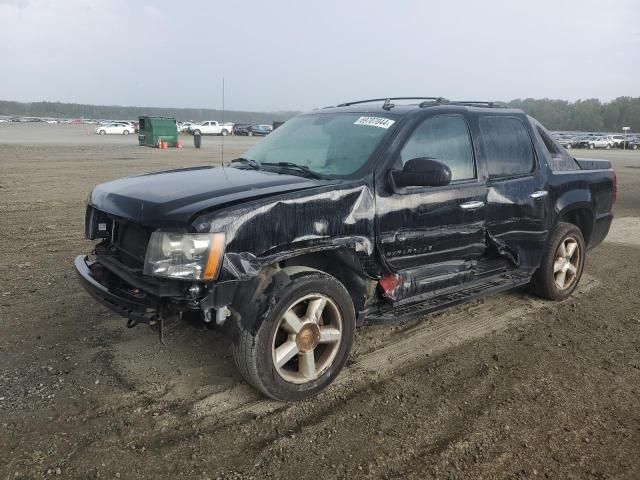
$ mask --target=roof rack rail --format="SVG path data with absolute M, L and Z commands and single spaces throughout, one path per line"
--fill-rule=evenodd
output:
M 446 104 L 448 104 L 451 102 L 447 99 L 442 97 L 437 97 L 434 99 L 429 98 L 423 101 L 419 104 L 419 108 L 424 108 L 430 106 Z
M 421 105 L 427 101 L 438 103 L 444 103 L 449 102 L 442 97 L 387 97 L 385 98 L 380 98 L 364 100 L 347 102 L 337 105 L 337 107 L 344 107 L 358 104 L 378 102 L 384 101 L 383 108 L 388 109 L 393 108 L 395 105 L 390 101 L 395 100 L 423 100 Z
M 388 97 L 384 98 L 379 98 L 355 101 L 338 104 L 337 107 L 343 107 L 360 104 L 378 102 L 383 102 L 382 109 L 389 110 L 396 105 L 391 101 L 395 100 L 422 100 L 418 105 L 421 108 L 432 106 L 445 105 L 470 106 L 480 107 L 483 106 L 489 108 L 509 108 L 505 105 L 496 101 L 451 101 L 443 97 Z M 325 107 L 329 109 L 333 107 Z
M 452 101 L 448 103 L 453 105 L 470 106 L 484 106 L 490 108 L 507 108 L 507 106 L 496 101 Z

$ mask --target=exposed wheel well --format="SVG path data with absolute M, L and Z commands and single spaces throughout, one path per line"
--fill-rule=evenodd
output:
M 281 262 L 280 267 L 297 266 L 305 266 L 326 272 L 339 280 L 345 287 L 349 293 L 353 301 L 356 312 L 361 311 L 367 303 L 368 298 L 374 290 L 375 282 L 364 275 L 360 263 L 355 255 L 351 251 L 340 249 L 338 250 L 326 251 L 301 255 Z
M 564 222 L 576 225 L 581 231 L 585 241 L 585 244 L 588 246 L 593 227 L 593 213 L 587 208 L 577 208 L 564 213 L 558 218 L 558 222 Z

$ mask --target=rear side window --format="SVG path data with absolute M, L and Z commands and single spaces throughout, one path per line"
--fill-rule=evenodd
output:
M 481 136 L 480 140 L 488 167 L 490 177 L 516 176 L 532 172 L 535 165 L 535 158 L 529 135 L 523 123 L 518 119 L 511 117 L 482 117 L 479 122 Z
M 456 115 L 440 115 L 426 119 L 418 126 L 402 149 L 400 155 L 403 166 L 407 161 L 416 158 L 427 157 L 444 163 L 451 169 L 453 181 L 475 178 L 475 170 L 471 142 L 466 122 L 462 116 Z
M 548 133 L 536 120 L 531 120 L 538 134 L 539 135 L 548 154 L 548 166 L 554 171 L 562 171 L 579 170 L 579 166 L 575 161 Z
M 553 157 L 558 156 L 562 156 L 563 154 L 561 150 L 552 138 L 548 135 L 546 133 L 542 128 L 538 127 L 537 130 L 541 138 L 548 153 Z

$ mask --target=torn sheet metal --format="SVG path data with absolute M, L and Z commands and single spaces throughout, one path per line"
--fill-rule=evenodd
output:
M 490 253 L 492 249 L 496 254 L 508 259 L 514 266 L 519 267 L 520 265 L 520 256 L 518 251 L 508 245 L 503 241 L 491 235 L 488 230 L 485 230 L 485 235 L 487 243 L 487 247 Z
M 343 187 L 339 185 L 287 194 L 287 199 L 281 196 L 265 198 L 200 216 L 193 223 L 199 232 L 224 232 L 226 236 L 226 251 L 220 281 L 245 280 L 254 277 L 264 266 L 303 254 L 345 248 L 352 250 L 368 264 L 367 260 L 374 254 L 374 203 L 370 188 L 365 184 L 356 186 L 351 185 Z

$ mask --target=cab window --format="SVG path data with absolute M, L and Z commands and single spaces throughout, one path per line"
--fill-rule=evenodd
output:
M 471 140 L 465 119 L 459 115 L 437 115 L 426 119 L 417 127 L 401 150 L 400 157 L 403 165 L 408 161 L 415 158 L 428 158 L 442 162 L 450 168 L 452 173 L 452 181 L 472 179 L 476 176 Z

